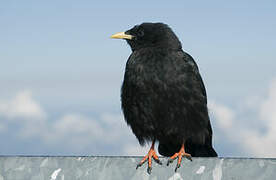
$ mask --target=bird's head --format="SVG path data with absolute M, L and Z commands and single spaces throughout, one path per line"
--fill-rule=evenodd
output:
M 169 27 L 168 25 L 161 23 L 142 23 L 142 24 L 134 26 L 133 28 L 124 32 L 117 33 L 111 36 L 111 38 L 121 39 L 125 39 L 131 47 L 132 51 L 134 51 L 143 48 L 160 48 L 177 49 L 181 49 L 181 44 L 177 37 L 174 33 Z

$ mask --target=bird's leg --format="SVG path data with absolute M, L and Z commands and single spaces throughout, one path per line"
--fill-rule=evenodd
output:
M 141 166 L 148 160 L 148 167 L 147 171 L 150 175 L 152 168 L 152 156 L 153 158 L 158 164 L 162 165 L 162 164 L 157 155 L 156 154 L 155 150 L 154 149 L 155 139 L 152 143 L 151 147 L 148 153 L 140 162 L 137 166 L 136 169 L 137 169 Z
M 177 167 L 176 165 L 175 172 L 176 172 L 178 168 L 179 168 L 181 163 L 182 157 L 185 157 L 191 161 L 192 161 L 191 155 L 185 152 L 184 143 L 183 143 L 181 147 L 179 152 L 174 154 L 175 155 L 171 156 L 167 163 L 167 167 L 170 163 L 172 163 L 175 158 L 178 158 Z

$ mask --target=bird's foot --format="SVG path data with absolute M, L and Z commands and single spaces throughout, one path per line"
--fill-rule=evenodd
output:
M 167 166 L 174 161 L 174 159 L 178 158 L 177 165 L 176 164 L 175 172 L 177 172 L 177 169 L 180 168 L 181 160 L 182 162 L 182 157 L 185 157 L 191 161 L 192 161 L 192 159 L 191 155 L 185 152 L 184 148 L 184 144 L 183 144 L 179 152 L 174 154 L 175 155 L 171 156 L 167 163 Z
M 151 147 L 148 153 L 140 162 L 137 166 L 136 169 L 138 169 L 140 167 L 148 160 L 148 166 L 147 170 L 148 174 L 151 174 L 152 166 L 152 157 L 155 161 L 155 162 L 161 165 L 162 165 L 162 162 L 161 162 L 156 154 L 155 149 L 154 151 L 154 147 Z

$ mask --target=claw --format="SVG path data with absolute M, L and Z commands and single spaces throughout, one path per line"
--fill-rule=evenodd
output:
M 137 169 L 143 165 L 139 163 L 138 165 L 137 163 L 136 169 Z
M 185 152 L 184 144 L 183 142 L 181 149 L 180 148 L 179 152 L 176 153 L 172 156 L 170 158 L 167 163 L 167 167 L 170 163 L 172 163 L 174 159 L 178 158 L 178 160 L 175 170 L 175 173 L 179 167 L 180 168 L 182 157 L 184 157 L 190 160 L 191 162 L 192 160 L 192 159 L 191 155 Z
M 167 162 L 167 166 L 169 166 L 169 164 L 173 162 L 173 159 L 169 159 Z
M 162 163 L 159 159 L 155 159 L 154 157 L 155 162 L 159 164 L 160 165 L 162 165 Z
M 145 159 L 148 157 L 146 156 L 138 165 L 137 163 L 136 169 L 137 169 L 143 165 L 148 159 Z
M 191 155 L 186 155 L 188 156 L 185 156 L 188 160 L 192 161 L 192 159 Z
M 156 154 L 155 150 L 154 149 L 154 142 L 156 141 L 153 141 L 152 145 L 148 153 L 141 161 L 136 167 L 136 169 L 137 169 L 143 165 L 147 160 L 148 162 L 148 166 L 147 170 L 148 174 L 151 174 L 152 168 L 152 159 L 153 157 L 154 161 L 160 165 L 162 165 L 162 162 L 161 162 Z
M 148 167 L 147 170 L 148 174 L 151 174 L 152 167 Z
M 177 164 L 175 170 L 176 173 L 177 171 L 177 169 L 180 168 L 180 164 Z

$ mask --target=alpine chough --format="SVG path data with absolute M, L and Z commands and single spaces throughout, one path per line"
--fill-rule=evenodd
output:
M 150 173 L 152 168 L 152 157 L 157 163 L 161 164 L 154 149 L 155 141 L 159 142 L 158 150 L 161 155 L 170 157 L 167 164 L 168 166 L 176 157 L 178 160 L 175 170 L 180 167 L 182 156 L 192 160 L 190 156 L 197 157 L 213 157 L 218 156 L 212 146 L 212 130 L 208 113 L 206 91 L 197 65 L 191 56 L 182 50 L 182 46 L 177 37 L 167 24 L 160 23 L 143 23 L 140 25 L 135 25 L 132 29 L 112 35 L 111 38 L 125 39 L 132 49 L 132 53 L 128 59 L 126 65 L 124 79 L 121 91 L 121 96 L 122 108 L 126 122 L 130 126 L 141 146 L 148 142 L 152 142 L 152 145 L 148 153 L 137 166 L 138 169 L 144 162 L 148 160 L 148 173 Z

